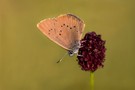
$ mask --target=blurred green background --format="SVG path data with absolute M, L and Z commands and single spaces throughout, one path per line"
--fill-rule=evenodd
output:
M 83 19 L 86 25 L 83 35 L 84 36 L 86 32 L 93 31 L 98 32 L 96 33 L 101 34 L 103 39 L 106 40 L 106 46 L 107 48 L 105 65 L 103 69 L 100 69 L 95 72 L 95 90 L 135 90 L 135 0 L 0 0 L 0 90 L 90 90 L 89 83 L 89 72 L 85 72 L 81 70 L 76 60 L 76 56 L 72 57 L 68 57 L 64 58 L 64 61 L 58 64 L 56 63 L 66 52 L 65 50 L 54 43 L 47 38 L 37 29 L 36 24 L 41 20 L 45 18 L 54 17 L 66 13 L 72 13 L 78 16 Z

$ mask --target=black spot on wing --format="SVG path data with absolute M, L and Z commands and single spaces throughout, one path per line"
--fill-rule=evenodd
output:
M 62 30 L 59 31 L 62 32 Z

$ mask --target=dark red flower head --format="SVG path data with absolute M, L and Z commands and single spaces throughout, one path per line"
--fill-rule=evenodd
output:
M 105 56 L 105 50 L 106 52 L 105 43 L 106 42 L 101 39 L 101 35 L 98 35 L 94 32 L 90 32 L 86 33 L 85 37 L 80 41 L 81 45 L 79 49 L 77 59 L 78 57 L 78 63 L 81 67 L 81 69 L 86 71 L 90 71 L 94 72 L 96 70 L 100 67 L 103 67 L 103 63 L 105 59 L 104 60 Z

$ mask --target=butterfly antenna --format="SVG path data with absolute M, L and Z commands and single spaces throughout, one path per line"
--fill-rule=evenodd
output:
M 68 53 L 65 53 L 62 58 L 58 61 L 56 62 L 58 63 L 62 61 L 63 59 Z

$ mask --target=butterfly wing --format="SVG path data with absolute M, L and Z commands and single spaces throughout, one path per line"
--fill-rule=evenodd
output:
M 64 48 L 68 50 L 71 50 L 73 46 L 73 45 L 75 42 L 80 40 L 82 35 L 83 29 L 84 31 L 84 26 L 85 26 L 82 20 L 75 16 L 76 15 L 70 14 L 64 14 L 66 15 L 61 15 L 55 18 L 48 19 L 42 20 L 39 24 L 38 22 L 37 26 L 44 35 L 45 35 L 54 42 Z

